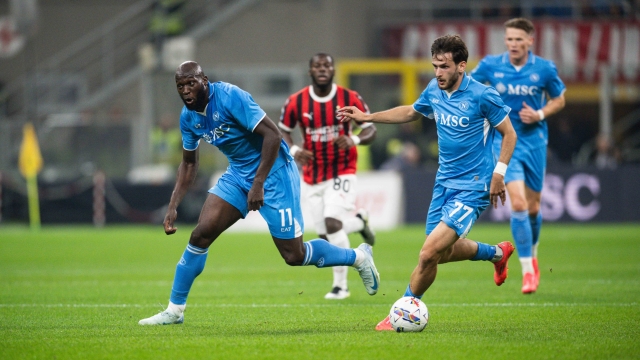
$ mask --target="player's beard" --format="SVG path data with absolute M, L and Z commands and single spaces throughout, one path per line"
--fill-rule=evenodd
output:
M 438 84 L 441 90 L 449 91 L 454 85 L 458 80 L 460 75 L 456 72 L 454 73 L 453 73 L 450 79 L 448 79 L 442 87 Z
M 195 98 L 195 100 L 192 104 L 188 104 L 182 99 L 185 106 L 190 110 L 199 111 L 200 109 L 204 109 L 207 103 L 208 98 L 208 94 L 209 92 L 207 87 L 203 87 L 198 93 Z

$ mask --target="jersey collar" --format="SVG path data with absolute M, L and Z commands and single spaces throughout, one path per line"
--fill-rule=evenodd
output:
M 333 82 L 332 87 L 330 92 L 327 96 L 321 97 L 315 94 L 314 90 L 312 85 L 309 86 L 309 93 L 312 99 L 317 102 L 321 103 L 325 103 L 331 100 L 335 96 L 337 89 L 337 85 Z
M 460 91 L 464 91 L 468 88 L 470 81 L 470 77 L 466 75 L 467 74 L 463 72 L 463 78 L 458 89 L 455 90 L 451 92 L 447 92 L 446 90 L 442 90 L 440 91 L 444 92 L 447 96 L 449 99 L 455 92 Z
M 208 105 L 212 101 L 213 95 L 213 84 L 210 82 L 208 82 L 209 92 L 209 101 L 205 107 L 206 108 L 202 111 L 204 112 L 197 112 L 196 110 L 196 113 L 206 117 Z

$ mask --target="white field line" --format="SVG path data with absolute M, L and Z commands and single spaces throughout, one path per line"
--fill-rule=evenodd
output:
M 640 303 L 634 302 L 629 303 L 433 303 L 429 304 L 429 308 L 446 307 L 547 307 L 632 307 L 639 306 Z M 255 308 L 294 308 L 298 307 L 305 308 L 342 307 L 347 306 L 351 307 L 374 306 L 381 306 L 388 307 L 388 304 L 339 304 L 334 304 L 189 304 L 189 308 L 196 307 L 234 307 L 241 306 Z M 0 304 L 0 308 L 142 308 L 159 307 L 159 304 Z

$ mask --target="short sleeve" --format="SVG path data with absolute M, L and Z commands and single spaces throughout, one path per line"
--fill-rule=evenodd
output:
M 290 132 L 294 129 L 297 124 L 297 115 L 298 111 L 297 111 L 295 103 L 290 96 L 286 101 L 281 110 L 280 120 L 279 127 L 286 132 Z
M 489 121 L 493 127 L 498 126 L 507 116 L 511 110 L 510 106 L 505 105 L 502 99 L 496 90 L 492 87 L 487 87 L 482 94 L 480 101 L 480 107 L 481 115 Z
M 429 101 L 428 92 L 429 86 L 427 86 L 420 96 L 413 105 L 413 109 L 421 114 L 426 117 L 432 119 L 434 118 L 433 113 L 433 109 Z
M 358 93 L 354 91 L 353 93 L 354 101 L 353 106 L 355 106 L 360 110 L 365 113 L 367 114 L 371 113 L 368 106 L 363 99 Z
M 470 76 L 475 80 L 479 82 L 484 84 L 488 82 L 489 80 L 486 69 L 489 67 L 487 66 L 485 58 L 478 63 L 478 64 L 475 69 L 471 70 Z
M 255 128 L 262 120 L 266 114 L 254 100 L 249 93 L 235 86 L 230 86 L 228 92 L 228 98 L 224 103 L 226 106 L 226 110 L 242 127 L 251 132 L 255 129 Z
M 198 146 L 199 142 L 199 137 L 191 131 L 188 125 L 189 124 L 190 116 L 185 107 L 183 109 L 180 116 L 180 131 L 181 129 L 183 147 L 185 150 L 192 151 L 196 150 Z
M 566 88 L 564 84 L 558 75 L 557 68 L 553 62 L 549 62 L 549 66 L 550 72 L 548 80 L 545 86 L 547 92 L 551 98 L 555 98 L 563 94 Z

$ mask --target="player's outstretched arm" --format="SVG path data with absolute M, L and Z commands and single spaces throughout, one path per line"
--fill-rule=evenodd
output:
M 507 116 L 504 121 L 497 126 L 496 130 L 503 136 L 498 163 L 492 177 L 490 188 L 490 202 L 493 207 L 497 209 L 498 201 L 498 197 L 501 201 L 502 205 L 504 205 L 506 200 L 506 193 L 504 179 L 504 173 L 513 153 L 517 139 L 517 136 L 515 131 L 508 116 Z
M 177 208 L 189 188 L 195 180 L 198 168 L 198 149 L 190 151 L 183 149 L 183 153 L 182 160 L 178 168 L 178 172 L 175 186 L 171 196 L 166 215 L 163 223 L 165 232 L 168 235 L 175 233 L 177 229 L 174 225 L 174 223 L 177 217 Z
M 347 106 L 338 110 L 338 114 L 341 122 L 354 121 L 358 123 L 366 122 L 383 123 L 404 123 L 419 120 L 423 115 L 414 110 L 413 105 L 406 105 L 404 106 L 400 106 L 384 111 L 367 114 L 362 112 L 361 110 L 354 106 Z
M 259 165 L 254 178 L 252 186 L 247 196 L 248 208 L 249 211 L 259 210 L 264 204 L 264 183 L 278 155 L 283 135 L 272 120 L 266 114 L 262 121 L 258 124 L 254 130 L 255 133 L 263 137 L 263 142 L 261 152 L 261 157 Z

